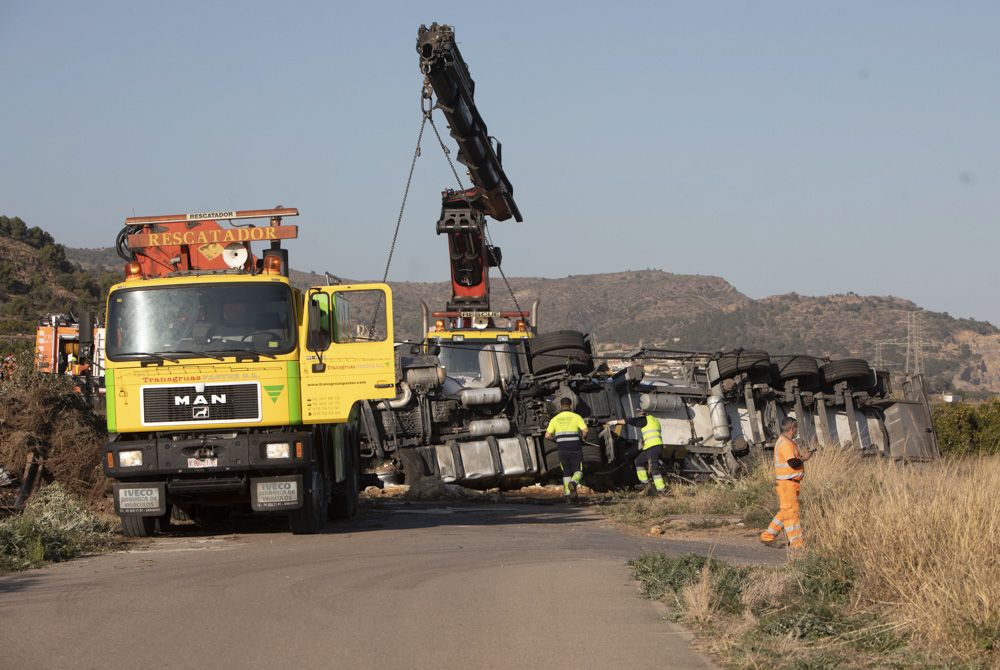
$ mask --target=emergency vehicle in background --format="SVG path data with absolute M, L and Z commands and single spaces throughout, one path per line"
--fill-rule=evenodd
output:
M 39 372 L 71 376 L 78 390 L 96 411 L 102 411 L 104 404 L 104 349 L 105 329 L 88 314 L 84 314 L 80 319 L 61 314 L 50 314 L 37 326 L 35 340 L 35 365 Z
M 385 284 L 327 285 L 298 290 L 288 280 L 288 254 L 281 241 L 297 237 L 297 226 L 282 224 L 284 218 L 298 215 L 297 209 L 280 207 L 268 210 L 229 211 L 128 218 L 117 240 L 118 252 L 126 262 L 124 281 L 110 288 L 107 306 L 106 368 L 107 422 L 111 436 L 102 453 L 103 469 L 114 481 L 114 503 L 127 536 L 148 536 L 168 523 L 174 508 L 197 521 L 217 519 L 234 509 L 287 516 L 292 533 L 317 532 L 327 519 L 350 517 L 357 511 L 359 480 L 359 410 L 361 401 L 393 398 L 395 390 L 391 291 Z M 261 258 L 254 256 L 252 243 L 268 244 Z

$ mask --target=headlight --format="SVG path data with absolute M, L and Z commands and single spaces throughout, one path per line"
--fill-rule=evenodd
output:
M 266 458 L 271 459 L 285 459 L 290 457 L 290 444 L 286 442 L 282 443 L 270 443 L 266 445 Z
M 119 467 L 137 467 L 143 465 L 142 450 L 127 450 L 119 452 Z

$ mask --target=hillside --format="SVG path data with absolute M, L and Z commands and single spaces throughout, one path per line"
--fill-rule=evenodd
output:
M 26 223 L 17 217 L 0 216 L 0 336 L 33 335 L 37 321 L 47 313 L 71 313 L 79 316 L 85 309 L 97 313 L 103 312 L 104 294 L 115 276 L 104 270 L 86 271 L 67 259 L 65 248 L 55 242 L 51 235 L 36 227 L 28 227 Z
M 856 355 L 874 360 L 876 341 L 903 341 L 906 337 L 906 315 L 918 311 L 925 338 L 936 345 L 925 350 L 925 365 L 935 390 L 953 389 L 972 394 L 1000 393 L 1000 330 L 990 324 L 923 310 L 911 301 L 889 296 L 838 295 L 811 297 L 792 293 L 753 300 L 719 277 L 674 274 L 657 270 L 640 271 L 552 278 L 511 278 L 511 285 L 521 309 L 529 309 L 533 299 L 541 299 L 540 319 L 543 330 L 571 328 L 591 332 L 604 348 L 625 348 L 643 345 L 712 351 L 742 346 L 763 348 L 772 352 L 804 352 L 832 356 Z M 121 262 L 111 248 L 64 249 L 43 231 L 28 228 L 20 219 L 0 219 L 0 333 L 31 332 L 35 319 L 43 313 L 99 305 L 102 287 L 119 276 Z M 433 310 L 442 308 L 449 295 L 449 283 L 393 282 L 397 337 L 413 339 L 420 337 L 420 300 Z M 494 302 L 499 309 L 515 308 L 501 278 L 493 279 Z M 905 352 L 904 346 L 886 345 L 882 353 L 890 368 L 902 368 Z M 292 271 L 292 282 L 301 287 L 326 282 L 321 274 Z
M 540 324 L 545 330 L 576 329 L 592 333 L 603 347 L 626 349 L 640 345 L 707 351 L 738 348 L 760 348 L 775 353 L 805 353 L 834 357 L 861 357 L 875 361 L 875 342 L 905 342 L 907 314 L 917 312 L 924 339 L 934 344 L 925 348 L 925 369 L 934 389 L 979 393 L 1000 393 L 1000 329 L 986 323 L 924 310 L 912 302 L 892 296 L 861 296 L 852 294 L 811 297 L 791 293 L 753 301 L 720 277 L 673 274 L 657 270 L 640 271 L 556 278 L 511 278 L 510 283 L 521 309 L 529 309 L 533 299 L 540 299 Z M 401 338 L 419 338 L 421 299 L 433 310 L 442 309 L 450 294 L 449 283 L 431 283 L 393 282 L 397 335 Z M 882 357 L 890 369 L 904 369 L 905 345 L 885 344 Z M 494 300 L 500 309 L 515 308 L 501 279 L 492 281 Z M 303 287 L 326 281 L 320 274 L 294 273 L 293 282 Z

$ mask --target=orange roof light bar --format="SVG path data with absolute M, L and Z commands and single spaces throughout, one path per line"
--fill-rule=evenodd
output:
M 281 207 L 272 209 L 254 210 L 225 210 L 160 216 L 128 217 L 125 221 L 126 225 L 136 225 L 160 223 L 168 223 L 198 221 L 209 221 L 282 217 L 299 215 L 297 208 L 288 208 Z

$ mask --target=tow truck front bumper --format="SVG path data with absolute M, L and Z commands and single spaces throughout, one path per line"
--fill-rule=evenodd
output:
M 102 461 L 105 474 L 114 480 L 114 502 L 117 513 L 144 516 L 158 516 L 166 513 L 168 503 L 184 500 L 249 501 L 254 511 L 284 511 L 301 507 L 303 496 L 303 472 L 310 470 L 317 460 L 311 433 L 290 431 L 222 436 L 209 435 L 186 439 L 152 436 L 140 439 L 115 439 L 105 444 L 102 450 Z

